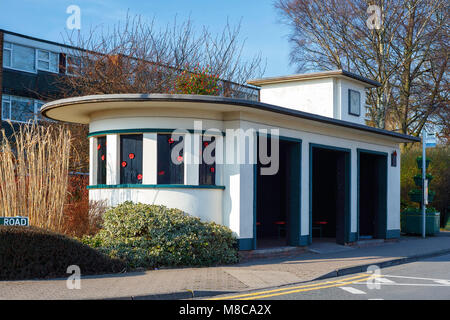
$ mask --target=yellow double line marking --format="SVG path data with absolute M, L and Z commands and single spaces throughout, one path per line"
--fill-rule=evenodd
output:
M 373 274 L 360 274 L 360 275 L 334 281 L 329 281 L 321 283 L 306 285 L 284 288 L 270 290 L 238 295 L 214 298 L 208 300 L 227 300 L 231 299 L 244 300 L 250 300 L 266 298 L 283 295 L 316 290 L 334 287 L 338 287 L 344 285 L 365 281 L 374 276 Z

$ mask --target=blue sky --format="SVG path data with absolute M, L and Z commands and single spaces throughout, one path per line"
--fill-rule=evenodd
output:
M 275 76 L 295 73 L 295 67 L 289 64 L 289 58 L 288 27 L 279 22 L 280 17 L 273 6 L 273 0 L 230 0 L 224 1 L 188 0 L 145 0 L 139 1 L 119 0 L 0 0 L 0 28 L 44 39 L 61 42 L 66 31 L 66 20 L 69 16 L 66 12 L 66 8 L 70 5 L 78 5 L 81 10 L 81 31 L 88 30 L 92 26 L 102 25 L 106 27 L 124 19 L 128 10 L 131 15 L 139 14 L 150 19 L 154 17 L 157 24 L 163 26 L 172 22 L 176 15 L 179 21 L 185 20 L 190 17 L 198 29 L 206 25 L 212 32 L 218 32 L 222 30 L 228 19 L 233 26 L 242 20 L 241 33 L 241 40 L 246 40 L 244 55 L 250 58 L 256 53 L 260 52 L 267 65 L 264 76 Z

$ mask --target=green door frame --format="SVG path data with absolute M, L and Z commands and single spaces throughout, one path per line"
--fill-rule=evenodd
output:
M 292 173 L 290 176 L 291 178 L 288 182 L 290 187 L 291 197 L 290 195 L 289 214 L 288 235 L 289 246 L 298 246 L 305 245 L 301 243 L 301 177 L 302 155 L 302 141 L 303 140 L 284 136 L 278 136 L 279 140 L 287 141 L 295 143 L 295 144 L 291 146 L 292 149 L 290 153 L 290 164 L 297 162 L 294 160 L 298 159 L 298 166 L 291 166 Z M 258 172 L 258 165 L 254 163 L 253 188 L 253 249 L 257 249 L 257 235 L 256 231 L 257 209 L 257 194 Z M 257 139 L 257 146 L 256 150 L 258 150 L 259 143 Z M 267 138 L 271 138 L 269 134 Z M 298 183 L 295 182 L 298 178 Z
M 345 187 L 345 191 L 346 195 L 344 205 L 344 242 L 346 243 L 354 241 L 351 237 L 351 149 L 319 144 L 314 143 L 310 143 L 309 146 L 309 244 L 312 244 L 312 186 L 313 164 L 313 148 L 342 152 L 344 153 L 345 168 L 346 176 Z
M 379 238 L 386 239 L 387 237 L 387 194 L 388 190 L 387 186 L 388 174 L 388 153 L 358 148 L 357 151 L 357 241 L 360 237 L 360 157 L 361 153 L 370 154 L 375 155 L 380 157 L 377 162 L 380 166 L 382 175 L 380 184 L 379 189 L 380 196 L 379 203 L 378 221 L 380 221 L 376 232 Z

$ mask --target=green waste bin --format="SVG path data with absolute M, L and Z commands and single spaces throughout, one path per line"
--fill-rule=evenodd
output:
M 401 216 L 401 226 L 402 232 L 407 234 L 422 235 L 422 223 L 423 219 L 422 214 L 419 213 L 403 212 Z M 440 232 L 440 215 L 439 211 L 434 213 L 426 213 L 426 235 L 434 235 Z

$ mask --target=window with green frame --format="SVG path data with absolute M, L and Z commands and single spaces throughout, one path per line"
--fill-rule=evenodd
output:
M 142 184 L 143 174 L 143 134 L 132 134 L 128 135 L 120 135 L 120 184 Z
M 215 137 L 205 138 L 207 137 L 203 136 L 201 151 L 201 163 L 199 166 L 199 185 L 215 185 L 216 166 L 215 163 L 215 150 L 214 145 L 215 141 Z
M 106 184 L 106 156 L 107 158 L 106 151 L 106 136 L 102 137 L 98 137 L 97 140 L 97 184 Z
M 161 134 L 157 134 L 157 184 L 184 184 L 184 172 L 183 145 L 178 144 L 184 144 L 184 135 Z M 175 153 L 172 158 L 173 151 Z

